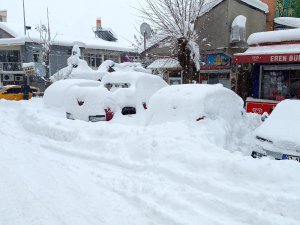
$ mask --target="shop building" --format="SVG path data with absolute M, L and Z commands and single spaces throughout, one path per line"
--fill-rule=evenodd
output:
M 284 99 L 300 99 L 300 29 L 292 29 L 288 30 L 282 30 L 266 32 L 256 33 L 250 36 L 248 40 L 249 48 L 243 53 L 235 54 L 233 59 L 235 71 L 237 78 L 237 86 L 238 92 L 246 93 L 247 97 L 246 101 L 252 104 L 248 104 L 247 111 L 257 111 L 262 112 L 266 111 L 270 113 L 275 104 Z M 245 75 L 249 83 L 248 90 L 241 90 L 245 79 Z M 255 107 L 253 108 L 253 104 L 259 104 L 260 108 Z
M 226 0 L 222 1 L 216 1 L 213 7 L 199 18 L 196 24 L 196 29 L 202 39 L 199 42 L 201 57 L 201 64 L 199 80 L 200 83 L 206 83 L 210 84 L 221 83 L 228 88 L 234 88 L 231 83 L 232 73 L 231 69 L 232 59 L 234 53 L 244 52 L 247 48 L 247 39 L 252 33 L 265 31 L 267 14 L 268 12 L 268 5 L 260 1 L 238 0 Z

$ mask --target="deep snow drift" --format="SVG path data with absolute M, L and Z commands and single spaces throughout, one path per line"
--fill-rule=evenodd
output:
M 58 109 L 45 108 L 41 98 L 17 102 L 0 100 L 1 127 L 0 132 L 1 153 L 0 158 L 0 225 L 61 225 L 136 224 L 152 225 L 197 224 L 214 225 L 218 224 L 229 225 L 261 224 L 268 225 L 298 225 L 300 220 L 300 164 L 293 161 L 278 161 L 267 159 L 257 160 L 245 155 L 252 140 L 251 132 L 259 123 L 256 117 L 250 116 L 240 125 L 240 132 L 232 134 L 218 120 L 189 121 L 179 121 L 146 126 L 136 117 L 116 117 L 111 122 L 92 123 L 77 120 L 73 121 L 65 119 L 65 112 Z

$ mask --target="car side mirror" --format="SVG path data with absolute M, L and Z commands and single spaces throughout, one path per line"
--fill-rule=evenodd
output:
M 270 115 L 266 112 L 264 112 L 261 116 L 261 121 L 264 122 L 269 116 Z

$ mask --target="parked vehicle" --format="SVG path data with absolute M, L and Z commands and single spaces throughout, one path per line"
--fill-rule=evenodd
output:
M 113 99 L 112 93 L 105 88 L 101 86 L 95 87 L 89 87 L 73 86 L 67 91 L 66 95 L 67 95 L 65 104 L 66 114 L 67 119 L 77 119 L 81 120 L 94 122 L 103 121 L 108 121 L 112 119 L 114 114 L 115 108 L 115 102 Z
M 155 92 L 164 87 L 169 86 L 161 77 L 147 73 L 131 71 L 129 72 L 116 72 L 109 74 L 105 75 L 102 80 L 102 85 L 109 90 L 112 94 L 117 106 L 123 115 L 135 114 L 146 109 L 150 98 Z
M 233 123 L 243 116 L 243 100 L 235 93 L 227 88 L 223 87 L 222 84 L 211 85 L 205 84 L 184 84 L 182 85 L 174 85 L 163 88 L 154 94 L 149 101 L 149 122 L 154 123 L 169 122 L 181 120 L 198 121 L 205 119 L 211 119 L 222 118 Z
M 74 85 L 67 90 L 66 95 L 66 100 L 65 104 L 66 110 L 66 117 L 69 119 L 77 119 L 94 122 L 101 121 L 107 121 L 111 120 L 116 112 L 120 112 L 124 115 L 135 114 L 146 110 L 149 99 L 156 91 L 168 85 L 163 79 L 155 75 L 132 71 L 126 72 L 116 72 L 105 75 L 103 78 L 100 86 L 94 87 L 88 86 L 82 87 L 78 85 Z
M 255 130 L 256 140 L 252 153 L 252 157 L 256 158 L 260 158 L 266 156 L 279 160 L 296 160 L 300 163 L 300 100 L 284 100 L 279 103 L 274 109 L 270 115 L 264 122 L 264 123 Z
M 22 100 L 27 100 L 32 98 L 33 96 L 33 92 L 34 92 L 40 89 L 37 88 L 35 87 L 30 86 L 32 87 L 26 85 L 26 91 L 24 87 L 25 86 L 17 85 L 7 85 L 9 86 L 4 86 L 0 87 L 0 99 L 13 100 L 17 101 Z

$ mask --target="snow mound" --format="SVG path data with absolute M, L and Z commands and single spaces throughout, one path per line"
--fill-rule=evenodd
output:
M 86 80 L 76 79 L 69 79 L 65 80 L 61 80 L 56 82 L 52 84 L 45 90 L 43 99 L 44 103 L 45 106 L 50 107 L 63 107 L 65 103 L 67 91 L 73 86 L 88 87 L 96 87 L 101 85 L 101 83 L 97 81 Z
M 243 109 L 243 101 L 240 97 L 230 90 L 224 87 L 220 84 L 215 85 L 199 84 L 187 84 L 185 85 L 175 85 L 166 87 L 160 90 L 152 96 L 149 102 L 149 119 L 151 123 L 159 123 L 171 121 L 186 120 L 196 121 L 196 120 L 204 117 L 215 118 L 223 118 L 233 124 L 237 119 L 241 117 Z

